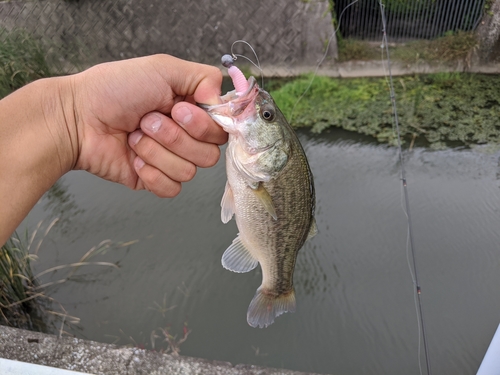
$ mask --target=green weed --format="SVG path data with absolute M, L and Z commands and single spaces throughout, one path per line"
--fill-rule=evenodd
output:
M 19 29 L 12 32 L 8 32 L 4 29 L 0 29 L 0 98 L 5 96 L 28 83 L 37 79 L 47 77 L 54 75 L 49 66 L 46 60 L 47 52 L 40 41 L 35 39 L 25 31 Z
M 401 134 L 404 141 L 417 137 L 430 143 L 431 147 L 440 148 L 447 143 L 456 142 L 466 145 L 487 143 L 500 144 L 500 76 L 495 76 L 449 73 L 441 73 L 433 75 L 398 77 L 394 80 Z M 382 142 L 395 143 L 396 138 L 393 128 L 393 117 L 388 85 L 385 78 L 378 79 L 374 78 L 339 79 L 324 77 L 315 77 L 309 89 L 305 92 L 311 81 L 311 76 L 305 76 L 288 83 L 279 89 L 271 93 L 279 107 L 294 127 L 310 127 L 313 132 L 320 132 L 330 127 L 337 127 L 371 136 Z

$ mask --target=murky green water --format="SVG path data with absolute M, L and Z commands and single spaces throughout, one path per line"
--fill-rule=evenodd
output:
M 407 227 L 403 210 L 397 150 L 343 132 L 333 131 L 321 136 L 300 133 L 315 177 L 317 196 L 317 221 L 320 233 L 305 245 L 298 258 L 295 279 L 298 308 L 296 314 L 285 314 L 267 329 L 253 329 L 246 324 L 247 307 L 261 281 L 260 270 L 240 275 L 224 270 L 220 264 L 222 254 L 238 232 L 233 222 L 224 226 L 220 220 L 220 201 L 226 180 L 223 161 L 214 168 L 200 171 L 195 180 L 187 184 L 178 198 L 162 200 L 146 192 L 134 192 L 83 172 L 72 172 L 61 180 L 59 194 L 38 204 L 22 227 L 33 227 L 43 218 L 45 227 L 53 215 L 62 217 L 60 223 L 50 231 L 40 248 L 36 271 L 77 261 L 93 246 L 106 239 L 118 242 L 139 241 L 123 247 L 117 246 L 92 260 L 119 263 L 119 269 L 103 266 L 81 267 L 68 281 L 48 289 L 50 295 L 62 304 L 70 314 L 81 317 L 81 324 L 65 328 L 71 334 L 92 340 L 150 347 L 151 332 L 163 326 L 180 339 L 185 325 L 192 332 L 181 346 L 181 354 L 218 360 L 335 374 L 419 374 L 418 348 L 419 340 L 412 282 L 406 254 Z M 468 150 L 430 151 L 418 147 L 408 156 L 407 173 L 419 272 L 432 368 L 436 374 L 475 374 L 500 319 L 500 181 L 499 154 Z M 58 280 L 67 276 L 67 269 L 41 277 L 43 283 Z M 167 346 L 158 337 L 155 348 Z

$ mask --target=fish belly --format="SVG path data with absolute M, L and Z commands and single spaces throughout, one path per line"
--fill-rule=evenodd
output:
M 295 295 L 293 287 L 293 275 L 297 253 L 305 241 L 311 225 L 311 205 L 312 199 L 307 179 L 301 180 L 297 178 L 301 171 L 296 171 L 303 165 L 295 163 L 291 160 L 279 176 L 263 185 L 271 197 L 276 213 L 276 220 L 272 217 L 257 197 L 243 177 L 239 175 L 230 160 L 227 164 L 227 171 L 228 181 L 234 196 L 236 222 L 238 227 L 240 240 L 253 257 L 260 263 L 263 277 L 262 283 L 249 307 L 247 317 L 248 323 L 252 326 L 266 327 L 274 322 L 274 318 L 286 312 L 295 312 Z

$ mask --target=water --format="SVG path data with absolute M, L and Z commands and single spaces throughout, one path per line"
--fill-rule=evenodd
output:
M 80 324 L 64 327 L 69 334 L 93 340 L 151 348 L 151 332 L 165 327 L 180 339 L 185 327 L 192 332 L 180 347 L 181 354 L 217 360 L 334 374 L 419 374 L 418 348 L 419 340 L 414 294 L 406 249 L 407 234 L 396 149 L 370 142 L 363 137 L 336 130 L 320 136 L 300 132 L 316 181 L 318 235 L 306 244 L 299 254 L 295 275 L 298 312 L 281 316 L 268 329 L 253 329 L 246 324 L 247 307 L 261 281 L 260 269 L 243 275 L 232 273 L 221 268 L 219 258 L 238 232 L 234 222 L 224 225 L 220 222 L 220 201 L 226 180 L 223 161 L 214 168 L 200 171 L 176 199 L 160 199 L 147 192 L 134 192 L 83 172 L 71 172 L 60 180 L 58 193 L 40 201 L 20 228 L 33 228 L 42 218 L 46 227 L 54 215 L 61 218 L 42 243 L 35 266 L 37 272 L 59 265 L 76 262 L 93 246 L 106 239 L 114 241 L 114 248 L 90 260 L 118 263 L 120 269 L 104 266 L 80 267 L 67 282 L 48 288 L 49 295 L 61 303 L 68 313 L 81 319 Z M 418 148 L 410 153 L 407 163 L 407 176 L 423 305 L 427 328 L 430 358 L 434 373 L 470 374 L 476 372 L 500 320 L 499 156 L 484 149 L 435 151 Z M 65 269 L 41 277 L 43 283 L 65 278 L 69 271 Z M 158 337 L 155 348 L 167 348 Z M 125 246 L 118 244 L 138 240 Z

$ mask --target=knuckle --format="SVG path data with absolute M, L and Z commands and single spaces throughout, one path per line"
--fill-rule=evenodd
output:
M 170 181 L 170 183 L 161 190 L 154 193 L 158 196 L 162 198 L 172 198 L 178 195 L 181 191 L 182 187 L 181 183 L 172 181 Z
M 220 150 L 218 146 L 213 145 L 207 152 L 206 156 L 205 156 L 203 165 L 199 166 L 206 167 L 211 167 L 218 163 L 217 162 L 220 158 Z
M 160 184 L 161 186 L 162 174 L 157 170 L 152 168 L 148 168 L 148 170 L 144 172 L 142 172 L 141 177 L 143 184 L 146 189 L 150 191 L 154 191 L 156 186 Z
M 222 73 L 220 69 L 214 66 L 207 66 L 208 74 L 209 75 L 217 78 L 222 80 Z
M 180 193 L 181 189 L 181 183 L 171 180 L 158 170 L 153 170 L 141 177 L 144 182 L 145 188 L 161 198 L 172 198 L 176 196 Z
M 192 130 L 194 134 L 193 135 L 195 138 L 201 141 L 208 139 L 209 139 L 210 135 L 210 127 L 207 125 L 209 124 L 205 122 L 201 124 L 200 125 L 193 128 Z
M 144 160 L 146 160 L 149 162 L 155 161 L 157 159 L 158 155 L 158 148 L 156 147 L 152 147 L 155 145 L 149 144 L 148 144 L 142 149 L 140 153 Z
M 181 172 L 181 180 L 182 182 L 186 182 L 192 180 L 194 177 L 197 171 L 197 169 L 195 165 L 191 163 L 186 163 L 186 164 Z
M 166 128 L 162 142 L 166 147 L 171 146 L 178 145 L 182 144 L 183 139 L 182 134 L 183 136 L 182 129 L 177 125 L 172 125 L 172 124 Z

